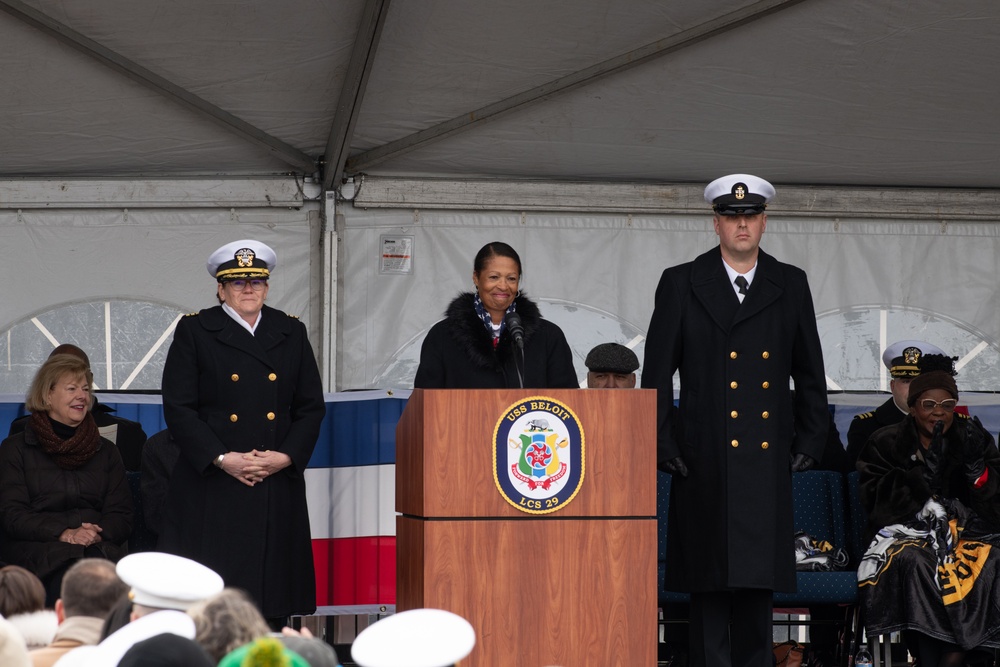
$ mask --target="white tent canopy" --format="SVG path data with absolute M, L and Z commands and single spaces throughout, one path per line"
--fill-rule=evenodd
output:
M 857 0 L 693 0 L 553 1 L 499 0 L 486 4 L 452 0 L 290 0 L 280 3 L 92 0 L 85 3 L 0 0 L 0 59 L 6 83 L 0 114 L 6 134 L 0 157 L 0 175 L 76 176 L 305 173 L 320 171 L 336 185 L 340 179 L 317 161 L 343 153 L 349 172 L 497 176 L 700 183 L 730 169 L 762 172 L 776 183 L 997 188 L 996 54 L 1000 45 L 1000 18 L 991 0 L 942 3 L 931 0 L 874 3 Z
M 321 355 L 330 390 L 406 378 L 386 374 L 409 359 L 406 351 L 467 280 L 473 254 L 483 242 L 502 237 L 522 250 L 534 295 L 628 324 L 621 336 L 643 333 L 658 271 L 713 244 L 699 186 L 726 172 L 746 171 L 766 177 L 779 187 L 764 248 L 808 269 L 820 313 L 839 313 L 838 335 L 824 340 L 832 387 L 878 389 L 877 349 L 885 337 L 944 336 L 968 362 L 963 380 L 981 372 L 983 388 L 995 386 L 996 316 L 993 311 L 1000 142 L 995 120 L 1000 19 L 995 1 L 869 3 L 856 0 L 579 1 L 291 0 L 281 3 L 0 0 L 0 57 L 6 90 L 0 105 L 0 236 L 9 252 L 2 274 L 15 289 L 2 318 L 9 369 L 38 355 L 12 345 L 10 331 L 67 304 L 122 300 L 159 304 L 178 313 L 210 305 L 211 280 L 200 272 L 211 247 L 236 238 L 262 236 L 286 258 L 270 296 L 273 305 L 303 315 Z M 380 274 L 378 242 L 382 235 L 414 237 L 413 273 Z M 596 339 L 566 321 L 578 355 Z M 143 342 L 127 354 L 137 364 L 150 348 Z M 340 202 L 333 193 L 346 176 L 353 179 Z M 850 322 L 866 331 L 852 339 Z

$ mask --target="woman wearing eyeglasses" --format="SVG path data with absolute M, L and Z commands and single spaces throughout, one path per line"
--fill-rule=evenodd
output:
M 977 582 L 977 573 L 970 573 L 973 561 L 986 561 L 986 555 L 959 540 L 974 537 L 989 540 L 1000 531 L 1000 455 L 992 437 L 977 420 L 955 412 L 959 397 L 951 358 L 941 355 L 926 355 L 920 360 L 921 373 L 911 381 L 908 396 L 909 414 L 898 424 L 875 431 L 858 459 L 861 500 L 868 513 L 867 539 L 872 540 L 858 575 L 870 635 L 902 629 L 909 650 L 917 655 L 920 666 L 962 666 L 966 650 L 998 641 L 1000 591 L 995 592 L 992 583 L 996 570 L 981 570 L 985 577 Z
M 274 250 L 256 240 L 241 240 L 223 246 L 210 256 L 207 269 L 216 282 L 219 305 L 180 319 L 164 367 L 162 390 L 165 422 L 180 452 L 163 508 L 158 548 L 202 562 L 222 575 L 227 586 L 246 590 L 277 630 L 288 616 L 315 612 L 314 570 L 303 474 L 317 440 L 325 409 L 319 370 L 303 324 L 296 318 L 265 305 L 270 275 L 277 263 Z

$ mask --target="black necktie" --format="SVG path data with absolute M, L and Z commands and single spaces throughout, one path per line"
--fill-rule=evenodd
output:
M 739 288 L 739 295 L 746 295 L 748 291 L 748 287 L 749 285 L 745 277 L 741 275 L 736 278 L 734 282 Z

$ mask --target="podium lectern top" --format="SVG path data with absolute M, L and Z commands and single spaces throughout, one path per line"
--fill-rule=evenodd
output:
M 396 510 L 405 515 L 428 518 L 480 518 L 655 517 L 656 405 L 654 390 L 552 390 L 414 390 L 397 427 Z

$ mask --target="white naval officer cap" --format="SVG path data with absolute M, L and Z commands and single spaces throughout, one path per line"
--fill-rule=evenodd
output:
M 416 609 L 396 613 L 369 626 L 358 635 L 351 646 L 352 659 L 361 667 L 449 667 L 470 654 L 476 642 L 475 631 L 470 623 L 457 614 L 439 609 Z
M 196 603 L 222 591 L 224 586 L 222 577 L 213 570 L 193 560 L 171 554 L 156 552 L 141 552 L 126 556 L 117 563 L 116 570 L 118 577 L 131 587 L 130 598 L 133 603 L 152 608 L 186 611 Z
M 225 244 L 212 253 L 209 257 L 207 263 L 207 269 L 210 275 L 220 281 L 238 279 L 268 278 L 276 265 L 276 253 L 271 247 L 259 241 L 250 239 L 245 239 Z
M 764 211 L 767 203 L 775 194 L 775 189 L 768 181 L 749 174 L 732 174 L 718 178 L 711 182 L 706 188 L 704 194 L 705 201 L 712 205 L 715 212 L 721 215 L 735 215 L 756 214 Z
M 892 378 L 899 378 L 914 377 L 920 374 L 919 362 L 922 356 L 929 354 L 943 355 L 948 356 L 939 347 L 927 342 L 915 340 L 902 340 L 892 344 L 885 349 L 882 355 L 882 362 L 889 371 Z

